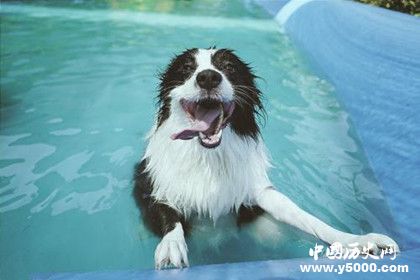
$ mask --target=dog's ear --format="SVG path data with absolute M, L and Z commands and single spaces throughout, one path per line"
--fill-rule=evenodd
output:
M 237 134 L 257 138 L 259 134 L 259 128 L 258 124 L 265 124 L 266 116 L 262 101 L 262 93 L 258 88 L 255 81 L 258 77 L 254 72 L 250 64 L 241 59 L 232 49 L 220 49 L 213 55 L 213 63 L 219 70 L 223 71 L 226 76 L 232 85 L 234 90 L 234 100 L 236 105 L 235 110 L 231 118 L 232 127 Z
M 195 48 L 187 49 L 180 54 L 174 55 L 166 68 L 159 74 L 159 78 L 160 82 L 159 85 L 157 98 L 158 114 L 158 119 L 157 124 L 158 128 L 169 116 L 170 110 L 170 104 L 171 100 L 170 93 L 174 88 L 184 83 L 194 72 L 197 66 L 195 61 L 194 54 L 199 50 Z

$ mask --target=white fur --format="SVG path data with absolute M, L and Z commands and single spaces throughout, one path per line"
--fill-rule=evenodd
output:
M 151 137 L 145 155 L 148 159 L 147 170 L 151 176 L 154 186 L 152 196 L 159 200 L 164 202 L 188 216 L 194 211 L 202 215 L 206 215 L 215 220 L 221 215 L 225 214 L 232 210 L 237 210 L 241 204 L 249 204 L 254 203 L 255 193 L 261 188 L 271 185 L 266 171 L 269 165 L 262 141 L 256 141 L 239 137 L 228 127 L 224 129 L 221 144 L 215 149 L 207 149 L 200 145 L 197 139 L 187 140 L 171 140 L 169 136 L 177 130 L 175 120 L 170 117 Z
M 273 188 L 268 187 L 262 190 L 260 194 L 257 195 L 256 200 L 257 204 L 276 219 L 282 222 L 289 224 L 298 228 L 301 230 L 313 235 L 330 244 L 336 242 L 340 242 L 344 246 L 348 246 L 357 242 L 359 248 L 368 247 L 369 243 L 376 254 L 380 248 L 393 247 L 396 251 L 400 251 L 396 242 L 390 238 L 384 235 L 372 233 L 364 235 L 355 235 L 337 230 L 323 222 L 317 218 L 301 209 L 287 197 Z
M 173 265 L 178 268 L 185 266 L 189 266 L 187 255 L 188 249 L 185 241 L 184 234 L 181 223 L 176 223 L 175 228 L 164 236 L 161 241 L 158 245 L 155 251 L 155 265 L 156 269 L 160 269 L 166 266 Z

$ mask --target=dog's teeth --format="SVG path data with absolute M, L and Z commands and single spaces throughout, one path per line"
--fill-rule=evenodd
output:
M 219 133 L 223 124 L 224 118 L 224 110 L 222 102 L 219 107 L 220 111 L 220 116 L 219 114 L 218 122 L 216 127 L 216 131 L 219 131 Z
M 199 136 L 201 139 L 205 139 L 206 137 L 206 135 L 204 133 L 200 132 L 199 131 Z

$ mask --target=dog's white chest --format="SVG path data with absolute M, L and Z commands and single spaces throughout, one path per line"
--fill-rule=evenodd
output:
M 263 144 L 261 140 L 257 143 L 249 138 L 241 138 L 228 128 L 224 130 L 222 143 L 216 149 L 207 149 L 198 144 L 197 139 L 185 140 L 171 140 L 169 136 L 171 132 L 167 126 L 163 125 L 151 135 L 145 155 L 148 161 L 147 169 L 153 181 L 153 190 L 152 194 L 155 198 L 168 204 L 186 215 L 196 212 L 200 215 L 207 215 L 214 220 L 232 210 L 237 210 L 241 204 L 252 204 L 257 191 L 264 187 L 271 185 L 267 175 L 268 162 Z

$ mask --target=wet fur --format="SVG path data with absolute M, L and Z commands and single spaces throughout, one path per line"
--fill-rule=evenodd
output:
M 392 246 L 398 251 L 398 245 L 390 238 L 384 235 L 372 233 L 365 235 L 358 235 L 342 232 L 333 228 L 300 208 L 288 198 L 273 187 L 266 172 L 270 166 L 266 150 L 259 133 L 257 116 L 263 112 L 260 92 L 255 85 L 255 76 L 247 64 L 238 58 L 230 49 L 189 49 L 174 58 L 161 76 L 158 99 L 158 112 L 155 125 L 149 133 L 147 147 L 143 157 L 135 171 L 135 185 L 133 193 L 145 222 L 151 230 L 162 238 L 155 251 L 155 264 L 158 269 L 170 265 L 178 267 L 188 266 L 187 247 L 184 236 L 190 232 L 189 218 L 193 215 L 209 217 L 215 221 L 222 215 L 233 212 L 238 214 L 238 226 L 252 221 L 262 213 L 266 212 L 279 221 L 289 224 L 317 237 L 330 244 L 339 240 L 344 246 L 357 242 L 360 249 L 369 243 L 373 244 L 372 251 L 377 253 L 381 247 Z M 222 140 L 216 148 L 210 149 L 203 147 L 196 138 L 189 140 L 171 140 L 171 134 L 188 126 L 189 120 L 180 104 L 181 98 L 196 99 L 201 97 L 194 79 L 198 72 L 210 69 L 222 75 L 222 81 L 218 87 L 221 97 L 236 104 L 228 126 L 223 131 Z
M 220 216 L 232 211 L 238 213 L 238 225 L 251 221 L 263 211 L 254 211 L 252 199 L 256 186 L 265 186 L 270 184 L 266 171 L 269 166 L 264 147 L 260 140 L 257 116 L 265 114 L 260 98 L 261 93 L 255 85 L 256 76 L 252 73 L 251 68 L 228 49 L 212 50 L 211 63 L 217 70 L 221 71 L 233 86 L 236 107 L 231 117 L 231 124 L 223 133 L 223 141 L 218 149 L 210 150 L 204 148 L 196 141 L 173 141 L 167 136 L 175 131 L 180 121 L 184 125 L 176 116 L 184 114 L 176 103 L 174 104 L 171 92 L 191 77 L 198 67 L 196 58 L 199 49 L 189 49 L 172 59 L 160 78 L 158 101 L 158 113 L 156 125 L 151 131 L 147 148 L 141 163 L 136 167 L 134 195 L 147 225 L 157 234 L 161 236 L 173 229 L 174 222 L 179 221 L 188 229 L 188 219 L 191 214 L 205 215 L 215 220 Z M 189 178 L 189 183 L 185 183 L 185 178 Z M 236 71 L 230 71 L 233 66 Z

